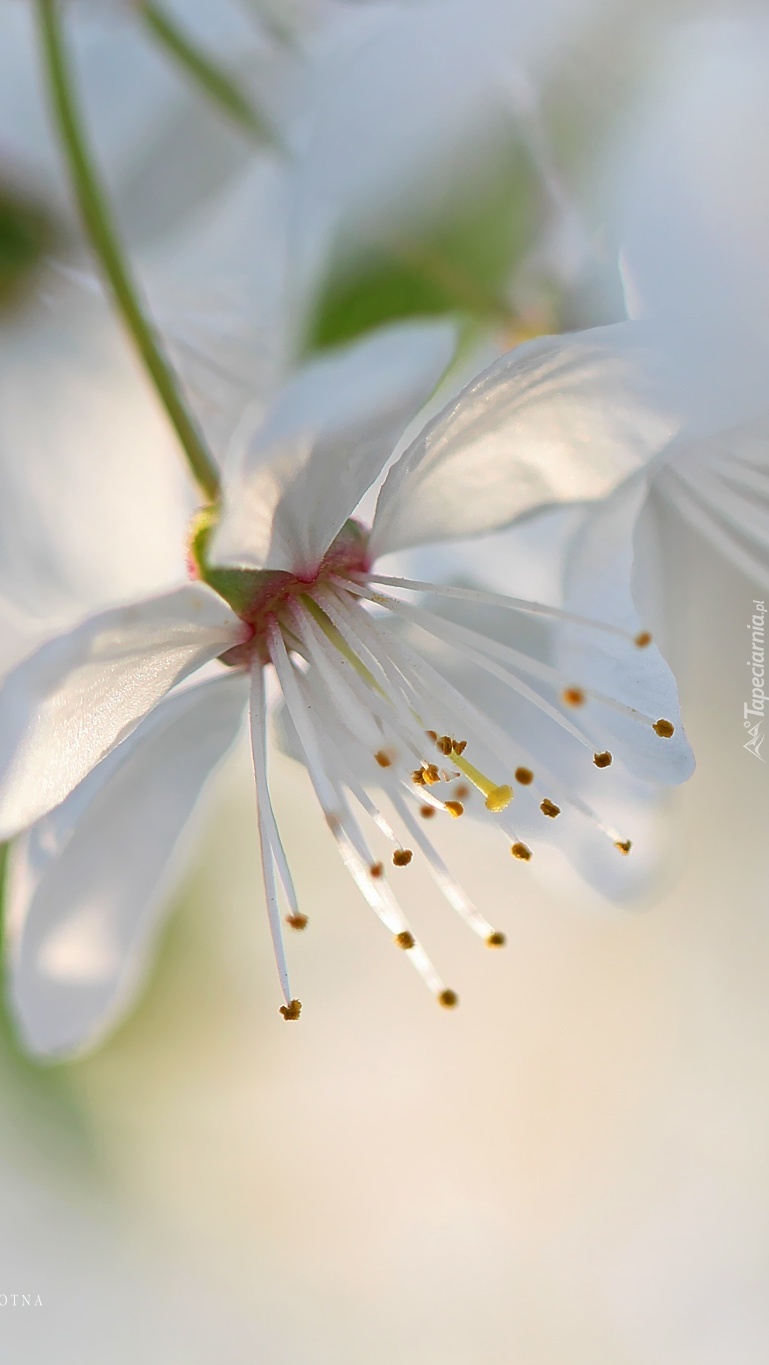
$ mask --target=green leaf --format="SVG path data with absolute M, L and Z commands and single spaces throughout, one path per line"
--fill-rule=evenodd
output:
M 504 295 L 518 260 L 533 246 L 543 220 L 545 198 L 537 169 L 521 142 L 510 139 L 483 152 L 468 148 L 454 160 L 442 192 L 435 193 L 436 177 L 428 177 L 429 209 L 419 205 L 419 188 L 407 196 L 400 220 L 382 227 L 352 230 L 344 224 L 338 232 L 329 255 L 328 268 L 306 323 L 304 350 L 309 352 L 347 342 L 375 327 L 411 317 L 460 313 L 477 320 L 510 322 L 510 311 Z
M 0 308 L 15 303 L 31 281 L 35 271 L 52 247 L 56 234 L 52 219 L 42 207 L 7 185 L 0 185 Z

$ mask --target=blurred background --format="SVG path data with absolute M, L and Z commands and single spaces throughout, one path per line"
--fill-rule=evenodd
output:
M 48 1068 L 26 1060 L 6 1019 L 0 1035 L 0 1342 L 8 1362 L 297 1363 L 304 1365 L 763 1365 L 769 1356 L 769 933 L 766 769 L 743 750 L 744 629 L 761 588 L 728 566 L 666 506 L 654 507 L 658 588 L 645 605 L 677 676 L 698 772 L 660 811 L 665 865 L 633 905 L 612 908 L 567 874 L 511 902 L 507 863 L 489 831 L 467 822 L 451 846 L 452 867 L 509 935 L 505 954 L 486 954 L 411 870 L 409 892 L 463 1008 L 445 1015 L 387 945 L 337 859 L 301 767 L 279 754 L 273 763 L 275 802 L 311 929 L 289 943 L 294 982 L 306 1008 L 299 1028 L 282 1026 L 260 881 L 251 774 L 244 749 L 218 775 L 195 860 L 168 915 L 150 977 L 132 1014 L 93 1056 Z M 319 0 L 78 0 L 66 8 L 84 106 L 118 217 L 157 319 L 215 448 L 225 449 L 246 403 L 261 403 L 299 359 L 405 315 L 458 318 L 463 374 L 527 337 L 625 317 L 619 257 L 629 217 L 644 194 L 647 140 L 681 90 L 702 88 L 702 35 L 744 25 L 754 70 L 769 69 L 767 33 L 757 6 L 606 0 L 413 0 L 389 4 Z M 0 664 L 41 631 L 173 574 L 187 517 L 174 441 L 100 289 L 74 213 L 42 90 L 33 16 L 27 0 L 0 0 L 0 494 L 6 531 L 0 551 Z M 704 116 L 691 172 L 739 230 L 761 289 L 767 239 L 752 231 L 766 194 L 766 107 L 736 161 Z M 431 551 L 433 569 L 502 583 L 510 593 L 558 600 L 563 527 L 550 520 L 485 545 Z M 98 545 L 107 533 L 125 548 L 105 578 Z M 728 107 L 740 93 L 739 66 L 712 97 Z M 179 544 L 162 541 L 176 518 Z M 12 1307 L 13 1293 L 43 1304 Z

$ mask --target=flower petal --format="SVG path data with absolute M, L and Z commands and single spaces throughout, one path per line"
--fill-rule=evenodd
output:
M 405 427 L 428 398 L 451 359 L 456 331 L 447 324 L 419 324 L 388 327 L 354 345 L 312 362 L 285 386 L 258 432 L 234 457 L 225 495 L 224 512 L 211 554 L 216 563 L 310 573 L 384 466 Z
M 429 542 L 496 530 L 543 505 L 603 497 L 628 475 L 664 448 L 681 425 L 644 324 L 626 323 L 563 336 L 540 338 L 515 349 L 488 368 L 430 423 L 389 472 L 379 498 L 371 541 L 373 555 Z
M 7 901 L 12 1008 L 26 1047 L 39 1056 L 64 1056 L 94 1043 L 125 1009 L 136 987 L 190 841 L 188 824 L 204 784 L 237 736 L 247 695 L 244 674 L 231 672 L 199 686 L 186 688 L 164 701 L 137 731 L 90 773 L 58 808 L 44 817 L 13 846 L 9 863 Z
M 45 643 L 11 672 L 0 689 L 0 839 L 7 839 L 57 805 L 115 745 L 127 736 L 175 683 L 243 638 L 243 625 L 225 603 L 206 585 L 192 583 L 169 594 L 130 606 L 111 609 L 91 618 L 67 634 Z

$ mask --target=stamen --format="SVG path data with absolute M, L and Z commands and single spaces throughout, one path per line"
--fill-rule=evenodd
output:
M 608 751 L 602 751 L 604 752 L 595 753 L 593 759 L 595 766 L 601 769 L 605 768 L 611 765 L 613 760 L 612 754 Z
M 542 696 L 511 671 L 511 660 L 534 675 L 550 681 L 560 681 L 555 670 L 507 646 L 419 607 L 359 588 L 359 595 L 397 615 L 404 615 L 427 633 L 443 642 L 451 642 L 480 667 L 506 684 L 547 715 L 584 747 L 590 748 L 590 740 Z
M 615 846 L 621 853 L 625 855 L 629 854 L 633 843 L 629 840 L 624 841 L 615 841 Z
M 413 818 L 405 803 L 397 792 L 392 791 L 389 795 L 398 816 L 426 859 L 428 868 L 433 879 L 448 902 L 470 928 L 483 939 L 488 942 L 490 936 L 496 932 L 487 919 L 478 911 L 461 886 L 453 877 L 429 839 Z
M 522 842 L 515 842 L 511 848 L 511 853 L 513 857 L 520 860 L 527 861 L 531 859 L 532 855 L 531 849 L 527 845 Z
M 404 697 L 404 681 L 387 655 L 387 642 L 382 640 L 367 614 L 359 609 L 353 612 L 343 599 L 329 592 L 319 594 L 324 610 L 352 651 L 359 650 L 366 653 L 372 668 L 379 672 L 383 684 L 377 689 L 387 702 L 388 720 L 415 757 L 422 759 L 424 752 L 424 734 L 417 714 Z M 372 699 L 370 705 L 376 711 L 376 700 Z M 381 701 L 377 714 L 383 714 Z M 394 716 L 388 714 L 392 709 Z
M 369 573 L 365 577 L 364 582 L 428 595 L 469 602 L 482 606 L 493 606 L 526 614 L 543 616 L 567 623 L 592 628 L 607 634 L 616 635 L 626 640 L 634 640 L 633 636 L 622 628 L 590 618 L 583 617 L 555 607 L 491 592 L 450 585 L 437 585 L 433 583 Z
M 275 668 L 290 717 L 298 736 L 307 761 L 308 770 L 329 823 L 339 819 L 340 813 L 337 808 L 336 795 L 326 775 L 309 711 L 309 706 L 304 703 L 298 686 L 295 671 L 289 659 L 278 623 L 273 616 L 269 621 L 267 629 L 267 641 L 270 658 Z
M 312 741 L 326 767 L 326 781 L 331 786 L 338 815 L 333 822 L 327 819 L 346 867 L 366 901 L 394 937 L 402 933 L 411 933 L 410 927 L 383 877 L 373 876 L 372 871 L 377 865 L 365 843 L 342 792 L 335 772 L 341 750 L 331 745 L 335 717 L 329 713 L 326 717 L 327 722 L 320 736 L 312 735 Z M 413 934 L 414 946 L 406 950 L 410 961 L 437 999 L 447 990 L 420 943 Z M 312 705 L 323 711 L 322 705 L 318 707 L 318 698 L 312 698 L 313 680 L 311 675 L 294 678 L 301 705 L 306 707 L 307 727 L 312 730 Z M 357 786 L 354 777 L 343 781 L 353 790 Z M 320 799 L 313 773 L 308 764 L 311 780 Z M 323 755 L 324 746 L 328 751 Z
M 522 785 L 530 785 L 534 779 L 534 775 L 532 771 L 524 767 L 518 767 L 515 772 L 515 778 L 518 783 Z
M 515 670 L 521 670 L 559 690 L 562 703 L 574 708 L 584 705 L 588 698 L 622 715 L 641 723 L 651 723 L 651 717 L 609 695 L 596 690 L 573 686 L 562 688 L 562 680 L 557 669 L 514 648 L 463 625 L 450 621 L 423 608 L 375 593 L 367 594 L 359 589 L 361 595 L 397 614 L 404 614 L 426 632 L 443 641 L 452 641 L 466 653 L 472 649 L 474 662 L 518 692 L 562 727 L 584 746 L 590 748 L 590 741 L 541 695 L 520 679 Z
M 392 861 L 395 866 L 402 867 L 409 865 L 412 861 L 413 855 L 412 851 L 404 848 L 395 850 L 392 855 Z
M 392 756 L 383 750 L 379 750 L 374 756 L 376 761 L 380 767 L 387 768 L 391 766 L 392 762 Z
M 453 818 L 458 818 L 464 814 L 464 806 L 458 801 L 449 800 L 444 803 L 445 808 Z
M 424 819 L 428 819 L 434 817 L 436 812 L 436 808 L 429 805 L 422 805 L 420 808 L 420 814 Z
M 540 809 L 544 815 L 550 818 L 556 818 L 561 812 L 561 808 L 549 799 L 547 797 L 541 802 Z
M 495 931 L 490 934 L 486 940 L 487 945 L 491 947 L 500 947 L 506 945 L 506 937 L 501 931 Z
M 257 800 L 258 830 L 264 887 L 271 935 L 285 1008 L 293 1008 L 282 934 L 281 916 L 278 901 L 274 856 L 275 841 L 271 834 L 277 835 L 277 828 L 271 804 L 267 776 L 266 737 L 266 702 L 264 670 L 259 664 L 252 668 L 250 696 L 250 720 L 251 744 Z
M 286 922 L 290 927 L 296 931 L 301 931 L 305 929 L 309 921 L 306 915 L 299 913 L 294 913 L 286 916 Z
M 279 1012 L 286 1021 L 294 1021 L 299 1019 L 301 1012 L 302 1006 L 300 1001 L 296 999 L 291 999 L 287 1005 L 281 1006 Z
M 396 935 L 394 940 L 398 946 L 407 951 L 414 948 L 415 942 L 413 934 L 409 931 L 403 931 Z
M 459 999 L 455 991 L 448 989 L 444 989 L 437 997 L 440 1004 L 443 1008 L 452 1009 L 458 1005 Z

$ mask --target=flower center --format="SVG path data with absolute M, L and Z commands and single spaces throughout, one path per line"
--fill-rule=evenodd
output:
M 236 613 L 252 630 L 249 638 L 221 656 L 221 661 L 233 667 L 248 664 L 256 657 L 263 663 L 270 662 L 267 638 L 269 623 L 275 619 L 282 620 L 293 602 L 306 597 L 336 577 L 345 577 L 349 574 L 367 574 L 371 566 L 367 552 L 368 530 L 352 518 L 346 522 L 315 571 L 301 576 L 278 570 L 256 570 L 218 567 L 210 562 L 209 549 L 216 522 L 214 510 L 207 507 L 197 514 L 192 527 L 188 564 L 191 578 L 205 582 L 224 598 Z

